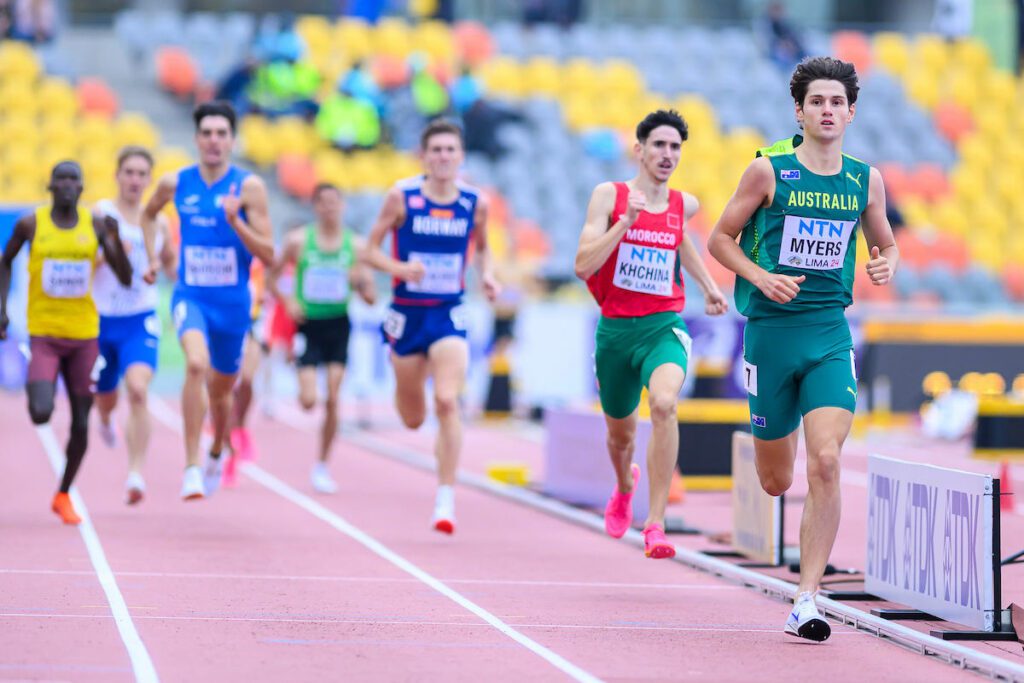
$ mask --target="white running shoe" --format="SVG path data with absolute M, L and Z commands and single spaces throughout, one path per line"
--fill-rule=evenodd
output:
M 828 623 L 819 612 L 814 601 L 815 594 L 810 592 L 802 592 L 798 596 L 785 625 L 785 632 L 790 635 L 818 642 L 824 641 L 830 637 L 831 630 Z
M 130 472 L 125 482 L 126 502 L 129 505 L 135 505 L 143 500 L 145 493 L 145 483 L 143 477 L 138 472 Z
M 210 497 L 219 489 L 222 477 L 223 465 L 222 461 L 225 456 L 215 458 L 208 454 L 203 472 L 203 487 L 205 496 Z
M 205 496 L 204 489 L 203 474 L 200 466 L 189 466 L 185 468 L 181 493 L 182 500 L 196 500 L 201 499 Z
M 112 449 L 116 447 L 118 443 L 118 432 L 116 426 L 113 421 L 105 423 L 100 419 L 99 426 L 99 434 L 101 439 L 107 447 Z
M 338 488 L 336 483 L 331 476 L 325 463 L 317 462 L 314 466 L 311 473 L 311 483 L 314 490 L 319 493 L 324 494 L 335 494 Z
M 449 534 L 453 534 L 455 529 L 455 519 L 454 490 L 452 486 L 448 485 L 440 485 L 438 489 L 431 523 L 434 529 L 443 533 Z

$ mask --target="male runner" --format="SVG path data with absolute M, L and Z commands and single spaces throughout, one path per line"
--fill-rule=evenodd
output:
M 878 170 L 842 152 L 843 135 L 854 116 L 859 87 L 854 65 L 828 57 L 805 59 L 794 71 L 790 86 L 797 121 L 804 133 L 762 149 L 748 167 L 707 243 L 713 256 L 736 274 L 736 306 L 748 319 L 744 334 L 744 364 L 758 472 L 763 489 L 772 496 L 782 495 L 792 483 L 801 416 L 804 424 L 809 492 L 805 502 L 800 534 L 801 576 L 794 607 L 785 624 L 786 633 L 816 641 L 828 639 L 831 630 L 813 603 L 835 539 L 840 519 L 840 452 L 851 426 L 856 403 L 856 372 L 851 336 L 843 310 L 852 303 L 858 226 L 862 225 L 871 253 L 866 269 L 873 285 L 887 285 L 897 268 L 898 252 L 886 214 L 885 190 Z
M 302 408 L 310 412 L 317 403 L 317 367 L 326 367 L 327 388 L 324 420 L 321 428 L 319 457 L 311 473 L 311 484 L 317 492 L 331 494 L 338 489 L 327 468 L 331 447 L 338 425 L 338 397 L 347 361 L 350 330 L 348 304 L 353 288 L 370 306 L 375 302 L 376 293 L 370 269 L 357 261 L 357 252 L 364 244 L 342 223 L 343 201 L 341 192 L 336 186 L 324 183 L 314 189 L 312 199 L 316 223 L 291 232 L 286 237 L 282 252 L 269 274 L 268 289 L 286 309 L 297 325 L 299 397 Z M 288 264 L 295 265 L 294 296 L 285 296 L 278 287 L 278 277 Z
M 428 376 L 433 376 L 435 410 L 440 427 L 435 444 L 439 483 L 432 520 L 435 529 L 451 535 L 455 527 L 454 484 L 462 442 L 462 428 L 457 399 L 467 376 L 468 350 L 462 301 L 467 253 L 471 239 L 475 245 L 483 290 L 491 302 L 501 290 L 491 270 L 486 238 L 487 201 L 479 191 L 457 180 L 464 152 L 461 130 L 450 122 L 435 119 L 421 133 L 420 152 L 425 174 L 400 182 L 389 190 L 363 253 L 365 262 L 393 276 L 393 301 L 383 325 L 383 333 L 391 348 L 396 381 L 396 406 L 403 423 L 412 430 L 418 428 L 426 418 L 425 384 Z M 391 233 L 394 258 L 383 251 L 380 244 Z
M 182 499 L 190 500 L 212 495 L 219 487 L 222 468 L 220 456 L 225 442 L 234 383 L 241 363 L 242 348 L 251 323 L 248 278 L 253 255 L 268 265 L 274 256 L 265 185 L 260 178 L 231 164 L 230 156 L 235 137 L 236 121 L 234 109 L 224 101 L 200 104 L 193 112 L 199 163 L 163 177 L 141 216 L 150 266 L 145 279 L 151 283 L 160 264 L 155 247 L 156 217 L 164 206 L 173 199 L 181 220 L 179 270 L 171 305 L 173 317 L 186 362 L 186 376 L 181 396 L 187 461 L 181 492 Z M 207 408 L 207 396 L 213 424 L 213 437 L 205 469 L 201 469 L 199 452 L 201 432 Z
M 119 152 L 117 171 L 118 195 L 116 200 L 101 200 L 96 207 L 97 211 L 117 219 L 121 239 L 132 265 L 133 276 L 129 287 L 122 286 L 109 265 L 102 260 L 97 267 L 93 289 L 93 298 L 100 316 L 99 348 L 103 366 L 97 382 L 96 406 L 100 417 L 100 436 L 110 448 L 116 447 L 118 430 L 110 419 L 118 401 L 118 384 L 123 376 L 130 410 L 125 432 L 125 440 L 129 458 L 129 472 L 125 485 L 126 501 L 130 506 L 139 503 L 144 498 L 145 486 L 142 469 L 151 431 L 148 403 L 148 388 L 156 368 L 161 323 L 155 312 L 157 300 L 156 286 L 145 282 L 143 276 L 148 268 L 148 259 L 139 220 L 142 196 L 151 182 L 153 159 L 149 151 L 142 147 L 128 146 Z M 162 215 L 158 217 L 156 246 L 164 272 L 173 278 L 175 255 L 168 236 L 166 221 Z
M 643 386 L 648 388 L 652 433 L 647 455 L 651 508 L 643 528 L 646 556 L 657 559 L 674 557 L 675 549 L 664 534 L 664 517 L 673 473 L 678 457 L 677 401 L 685 378 L 691 341 L 685 324 L 679 316 L 686 301 L 680 266 L 693 275 L 704 294 L 706 314 L 719 315 L 729 310 L 727 301 L 710 276 L 691 239 L 684 232 L 686 223 L 700 208 L 695 196 L 669 189 L 667 184 L 679 162 L 682 143 L 688 138 L 688 127 L 677 112 L 660 110 L 647 115 L 637 126 L 634 153 L 640 167 L 637 176 L 625 183 L 601 183 L 593 191 L 578 248 L 575 268 L 577 276 L 584 279 L 602 309 L 596 335 L 595 363 L 600 398 L 608 429 L 607 446 L 618 483 L 605 509 L 606 533 L 618 539 L 632 524 L 632 494 L 641 472 L 633 462 L 639 405 Z
M 70 436 L 66 448 L 66 466 L 51 508 L 67 525 L 81 522 L 69 497 L 69 491 L 85 455 L 88 441 L 88 418 L 92 403 L 93 375 L 98 356 L 99 319 L 91 294 L 97 250 L 102 246 L 107 261 L 123 285 L 131 283 L 132 269 L 118 237 L 118 222 L 110 217 L 95 217 L 77 207 L 83 188 L 82 170 L 76 162 L 64 161 L 53 167 L 48 188 L 52 198 L 50 207 L 41 207 L 18 220 L 0 259 L 0 339 L 6 339 L 9 320 L 6 309 L 13 262 L 23 245 L 29 243 L 27 326 L 30 337 L 30 357 L 26 385 L 30 417 L 35 425 L 47 424 L 52 414 L 58 372 L 63 376 L 71 410 Z

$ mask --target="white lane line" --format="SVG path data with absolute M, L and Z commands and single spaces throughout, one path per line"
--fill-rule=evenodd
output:
M 375 629 L 391 626 L 417 626 L 450 627 L 466 629 L 477 629 L 490 628 L 490 624 L 441 621 L 391 621 L 347 619 L 312 618 L 287 618 L 208 616 L 176 616 L 146 615 L 137 619 L 177 621 L 211 621 L 261 623 L 288 623 L 326 625 L 362 625 L 371 626 Z M 717 628 L 680 626 L 654 626 L 638 624 L 609 625 L 562 624 L 540 623 L 515 623 L 519 628 L 530 628 L 562 630 L 642 631 L 733 633 L 781 633 L 779 628 L 754 628 L 722 626 Z M 52 614 L 17 613 L 0 613 L 0 618 L 81 619 L 108 619 L 109 615 Z M 832 635 L 861 635 L 854 631 L 834 631 Z
M 459 593 L 336 514 L 254 464 L 247 463 L 242 466 L 242 472 L 266 488 L 299 507 L 365 547 L 372 552 L 446 597 L 492 626 L 504 635 L 518 643 L 575 680 L 585 683 L 599 683 L 600 679 L 568 661 L 554 652 L 524 635 L 497 617 Z M 151 414 L 174 431 L 181 430 L 179 421 L 166 403 L 154 397 L 150 402 Z
M 441 578 L 442 583 L 451 584 L 572 588 L 656 589 L 660 590 L 735 591 L 744 589 L 738 586 L 706 584 L 674 584 L 606 582 L 558 581 Z M 362 583 L 418 583 L 417 579 L 405 578 L 299 575 L 204 573 L 150 572 L 142 571 L 119 571 L 116 576 L 127 578 L 207 579 L 277 581 L 345 582 Z M 79 570 L 20 569 L 0 569 L 0 574 L 59 575 L 63 576 L 92 575 L 89 571 Z
M 82 521 L 78 527 L 97 577 L 105 594 L 119 633 L 128 653 L 136 681 L 143 683 L 155 683 L 159 680 L 152 660 L 133 622 L 122 594 L 119 589 L 84 501 L 74 486 L 69 494 Z M 49 424 L 36 426 L 36 432 L 52 467 L 58 478 L 62 476 L 66 456 L 58 444 Z

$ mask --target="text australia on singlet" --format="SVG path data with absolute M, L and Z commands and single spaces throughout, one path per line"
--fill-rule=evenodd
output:
M 783 236 L 779 259 L 779 265 L 812 270 L 829 270 L 843 267 L 850 238 L 858 221 L 815 218 L 789 214 L 784 217 Z M 787 210 L 815 209 L 860 212 L 858 196 L 808 191 L 792 191 L 787 202 Z
M 676 250 L 674 246 L 676 236 L 670 232 L 634 228 L 627 231 L 625 238 L 620 244 L 612 283 L 617 287 L 631 291 L 661 296 L 671 296 L 675 273 Z M 633 242 L 643 242 L 668 246 L 647 246 Z

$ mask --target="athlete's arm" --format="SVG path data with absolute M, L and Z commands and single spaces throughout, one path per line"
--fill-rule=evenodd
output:
M 284 306 L 290 318 L 297 323 L 303 321 L 304 315 L 302 308 L 295 296 L 285 296 L 278 286 L 280 276 L 287 264 L 297 262 L 305 236 L 304 230 L 296 229 L 287 234 L 279 257 L 275 259 L 267 271 L 267 289 L 270 293 L 280 304 Z
M 685 270 L 695 279 L 705 298 L 705 312 L 709 315 L 721 315 L 728 311 L 728 301 L 712 278 L 691 237 L 684 232 L 682 240 L 678 248 L 680 263 Z M 699 203 L 696 197 L 684 192 L 684 229 L 687 222 L 699 210 Z
M 231 192 L 223 201 L 223 206 L 228 222 L 236 232 L 246 248 L 266 265 L 272 264 L 274 259 L 274 249 L 271 224 L 269 217 L 266 187 L 262 179 L 255 175 L 248 175 L 243 181 L 238 196 Z M 240 210 L 244 206 L 247 220 L 241 218 Z
M 485 197 L 481 196 L 478 200 L 474 215 L 474 239 L 476 250 L 476 259 L 481 278 L 481 282 L 485 295 L 490 302 L 495 302 L 501 291 L 501 286 L 494 273 L 488 248 L 486 230 L 489 206 Z
M 741 178 L 736 191 L 727 204 L 708 240 L 708 251 L 728 269 L 752 283 L 771 300 L 780 303 L 787 303 L 796 297 L 805 276 L 795 277 L 768 272 L 749 259 L 736 241 L 749 218 L 773 196 L 775 189 L 774 173 L 770 160 L 761 156 L 750 163 Z
M 355 262 L 349 273 L 350 285 L 359 295 L 367 305 L 373 306 L 376 302 L 377 292 L 372 270 L 360 257 Z M 356 249 L 356 253 L 361 255 L 365 247 L 363 240 L 356 238 L 355 243 Z
M 118 222 L 113 216 L 98 214 L 93 214 L 93 229 L 101 246 L 105 261 L 114 273 L 120 283 L 127 288 L 131 285 L 132 275 L 132 267 L 119 236 L 119 227 Z
M 161 266 L 161 262 L 155 250 L 157 223 L 157 217 L 166 204 L 173 199 L 177 184 L 177 174 L 167 174 L 160 179 L 154 192 L 142 212 L 140 219 L 149 266 L 147 272 L 143 274 L 143 280 L 149 284 L 155 283 L 157 273 Z
M 35 214 L 29 214 L 18 219 L 14 226 L 12 234 L 7 243 L 0 258 L 0 340 L 6 339 L 9 320 L 7 313 L 7 302 L 10 289 L 13 262 L 20 251 L 25 242 L 31 242 L 34 236 L 36 225 Z
M 159 255 L 160 262 L 166 277 L 172 281 L 176 278 L 177 260 L 177 254 L 173 244 L 171 243 L 169 227 L 165 216 L 162 214 L 157 217 L 158 229 L 163 238 L 161 251 Z
M 387 235 L 400 227 L 405 220 L 406 215 L 404 194 L 399 187 L 392 187 L 387 193 L 379 215 L 371 230 L 361 255 L 362 260 L 370 266 L 405 281 L 419 282 L 425 276 L 425 267 L 420 262 L 402 262 L 387 255 L 380 246 Z
M 609 227 L 610 216 L 614 208 L 616 193 L 614 183 L 607 182 L 597 185 L 593 191 L 588 207 L 586 220 L 580 236 L 575 262 L 575 274 L 581 279 L 586 280 L 598 270 L 607 260 L 625 233 L 633 224 L 645 206 L 646 200 L 642 193 L 631 191 L 626 211 L 615 224 Z
M 883 180 L 879 171 L 872 166 L 869 178 L 869 193 L 867 206 L 862 215 L 862 224 L 865 237 L 870 250 L 870 258 L 866 265 L 867 272 L 873 285 L 884 285 L 889 283 L 894 275 L 899 261 L 899 253 L 886 212 L 886 198 Z

